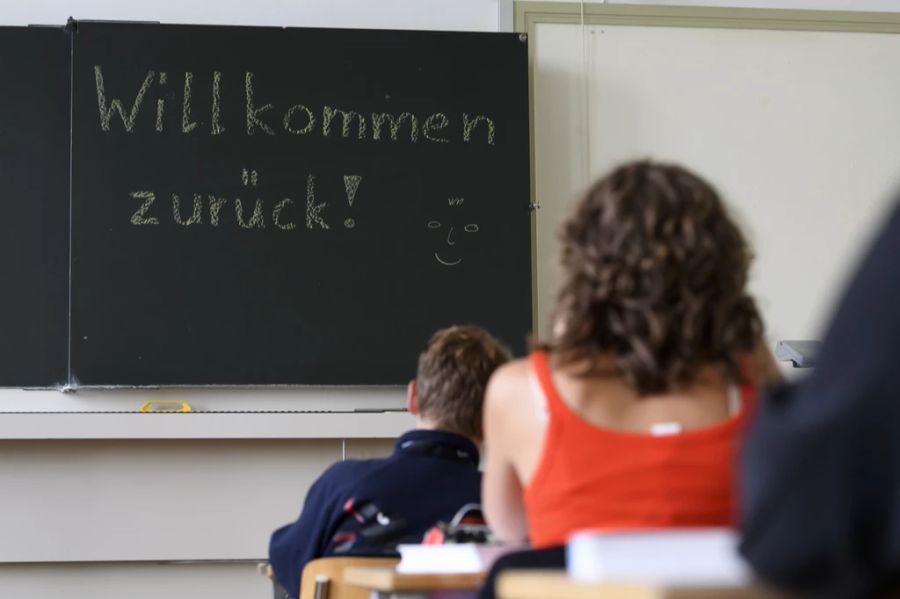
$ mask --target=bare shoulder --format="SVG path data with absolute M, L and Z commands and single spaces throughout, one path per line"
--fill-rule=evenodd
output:
M 506 363 L 495 371 L 490 380 L 487 389 L 485 401 L 492 407 L 502 409 L 507 406 L 516 404 L 518 399 L 524 397 L 524 393 L 528 392 L 528 375 L 530 366 L 527 359 L 523 358 Z
M 491 381 L 491 385 L 495 382 L 502 383 L 510 383 L 515 382 L 521 379 L 527 379 L 527 377 L 530 367 L 528 358 L 518 358 L 510 361 L 502 365 L 494 372 Z

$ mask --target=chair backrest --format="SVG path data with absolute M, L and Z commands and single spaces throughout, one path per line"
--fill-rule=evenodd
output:
M 342 578 L 344 569 L 350 567 L 392 567 L 399 563 L 399 558 L 365 557 L 325 557 L 308 562 L 302 572 L 299 599 L 369 599 L 369 592 L 366 588 L 343 584 Z M 317 581 L 327 580 L 327 588 L 323 594 L 316 596 Z

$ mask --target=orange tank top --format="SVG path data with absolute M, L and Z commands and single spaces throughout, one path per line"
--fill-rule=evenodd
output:
M 538 548 L 564 544 L 572 532 L 588 528 L 614 530 L 652 528 L 726 526 L 735 524 L 736 504 L 734 484 L 735 462 L 744 422 L 755 399 L 755 391 L 749 384 L 741 387 L 741 406 L 737 414 L 718 425 L 664 436 L 617 431 L 597 426 L 583 420 L 564 403 L 552 382 L 547 354 L 537 351 L 530 356 L 532 372 L 546 401 L 549 420 L 538 465 L 524 492 L 531 543 Z

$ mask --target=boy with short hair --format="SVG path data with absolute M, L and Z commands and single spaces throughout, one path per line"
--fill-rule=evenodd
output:
M 393 455 L 382 459 L 341 461 L 331 466 L 310 488 L 299 520 L 273 532 L 269 550 L 270 560 L 277 581 L 295 598 L 299 591 L 301 570 L 308 561 L 328 555 L 392 555 L 397 542 L 419 542 L 426 530 L 440 520 L 448 521 L 464 504 L 480 502 L 479 444 L 482 437 L 482 409 L 485 387 L 493 371 L 511 358 L 508 350 L 481 328 L 471 326 L 455 326 L 436 332 L 419 358 L 416 378 L 408 384 L 407 408 L 416 418 L 416 428 L 398 438 Z

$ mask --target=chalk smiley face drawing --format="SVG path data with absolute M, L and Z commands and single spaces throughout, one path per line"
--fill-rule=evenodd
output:
M 428 229 L 441 231 L 444 242 L 433 255 L 437 262 L 444 266 L 450 267 L 459 265 L 463 261 L 462 250 L 457 244 L 470 234 L 476 233 L 480 230 L 477 223 L 469 223 L 459 227 L 453 219 L 443 223 L 438 220 L 430 220 L 427 224 Z M 448 199 L 448 205 L 452 208 L 461 208 L 464 202 L 464 198 L 455 197 Z M 446 231 L 446 235 L 442 234 Z

